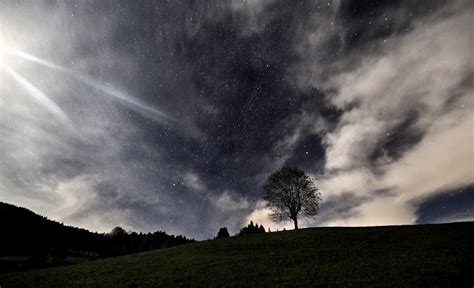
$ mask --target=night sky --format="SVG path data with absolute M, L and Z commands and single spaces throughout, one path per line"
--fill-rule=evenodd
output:
M 22 206 L 55 220 L 94 231 L 107 232 L 116 226 L 143 232 L 161 230 L 198 239 L 212 238 L 223 225 L 233 234 L 251 219 L 275 230 L 285 227 L 268 221 L 265 203 L 261 200 L 262 184 L 271 172 L 285 165 L 297 166 L 315 178 L 323 199 L 318 217 L 302 221 L 301 226 L 357 226 L 446 222 L 474 220 L 474 148 L 472 28 L 474 1 L 289 1 L 252 0 L 212 1 L 12 1 L 0 0 L 0 201 Z

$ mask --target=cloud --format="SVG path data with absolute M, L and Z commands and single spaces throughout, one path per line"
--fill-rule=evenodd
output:
M 211 196 L 213 197 L 213 201 L 211 202 L 215 203 L 216 207 L 217 207 L 223 211 L 227 211 L 244 210 L 249 208 L 250 204 L 247 199 L 233 195 L 234 194 L 230 192 L 226 190 L 219 195 Z
M 455 5 L 445 7 L 429 16 L 413 20 L 402 33 L 394 33 L 366 42 L 372 46 L 357 47 L 341 44 L 342 55 L 332 63 L 328 63 L 312 51 L 327 52 L 326 46 L 335 39 L 344 39 L 348 36 L 338 28 L 341 23 L 338 17 L 340 6 L 336 5 L 321 19 L 315 20 L 314 33 L 303 29 L 299 33 L 300 45 L 296 46 L 303 60 L 290 70 L 294 72 L 294 83 L 303 91 L 315 88 L 324 91 L 331 105 L 344 111 L 335 129 L 322 131 L 325 148 L 325 166 L 323 171 L 313 176 L 319 181 L 323 199 L 332 199 L 330 205 L 322 205 L 320 220 L 309 221 L 308 225 L 375 225 L 416 223 L 418 202 L 449 188 L 461 187 L 474 182 L 472 128 L 473 123 L 472 46 L 469 32 L 474 23 L 466 2 L 460 2 Z M 294 133 L 283 139 L 280 146 L 291 146 L 302 136 L 297 128 Z M 365 201 L 356 201 L 347 206 L 344 198 L 338 206 L 332 200 L 349 194 Z M 346 213 L 333 213 L 343 206 Z M 259 215 L 265 210 L 257 209 L 252 215 Z M 409 20 L 402 17 L 398 18 L 401 22 Z M 301 119 L 307 118 L 305 114 L 300 114 Z M 351 47 L 357 54 L 351 52 Z
M 136 115 L 118 102 L 108 99 L 100 87 L 91 88 L 70 75 L 18 58 L 6 55 L 9 65 L 47 94 L 67 114 L 75 130 L 49 116 L 48 111 L 29 98 L 26 92 L 7 82 L 0 86 L 1 101 L 0 128 L 0 196 L 3 201 L 25 207 L 59 221 L 102 232 L 110 231 L 114 226 L 120 225 L 128 229 L 137 228 L 133 222 L 137 212 L 132 204 L 145 202 L 151 205 L 159 203 L 160 208 L 166 205 L 163 200 L 174 202 L 164 191 L 167 178 L 173 174 L 169 162 L 157 166 L 155 161 L 162 161 L 162 148 L 151 145 L 144 140 L 146 134 L 135 122 Z M 113 48 L 114 44 L 108 38 L 118 23 L 118 17 L 100 17 L 100 13 L 91 15 L 84 6 L 64 3 L 51 7 L 44 1 L 37 1 L 21 8 L 2 2 L 2 38 L 14 47 L 58 63 L 74 72 L 90 74 L 112 87 L 111 83 L 121 83 L 126 86 L 137 79 L 137 70 L 130 69 L 135 55 L 125 54 Z M 157 224 L 143 221 L 139 228 L 146 230 Z M 3 69 L 0 73 L 1 79 L 9 79 Z M 155 172 L 163 177 L 148 179 Z M 100 43 L 100 49 L 90 49 L 96 45 Z M 167 222 L 162 216 L 158 222 Z M 24 19 L 19 26 L 17 19 Z M 89 21 L 81 22 L 86 17 Z
M 460 187 L 472 183 L 473 167 L 472 159 L 474 155 L 472 134 L 470 136 L 470 131 L 474 118 L 471 114 L 457 117 L 455 123 L 441 123 L 434 125 L 422 142 L 416 147 L 409 152 L 399 161 L 388 168 L 384 177 L 384 183 L 397 187 L 399 191 L 404 193 L 400 196 L 404 200 L 410 200 L 414 199 L 438 192 L 444 189 Z M 439 169 L 444 166 L 446 169 Z
M 409 222 L 416 218 L 418 206 L 425 198 L 450 188 L 471 183 L 472 169 L 467 160 L 472 159 L 472 64 L 470 34 L 472 5 L 468 0 L 443 4 L 421 2 L 408 5 L 384 3 L 362 8 L 358 1 L 298 2 L 261 1 L 229 1 L 225 3 L 122 3 L 102 2 L 86 5 L 77 0 L 53 5 L 47 1 L 1 3 L 2 43 L 59 65 L 75 75 L 87 75 L 99 82 L 91 82 L 20 58 L 8 58 L 8 65 L 51 99 L 70 119 L 75 129 L 66 127 L 12 81 L 0 86 L 0 200 L 29 208 L 47 216 L 98 231 L 109 231 L 116 225 L 139 231 L 165 230 L 171 233 L 185 233 L 188 237 L 207 238 L 224 225 L 236 233 L 249 219 L 275 227 L 265 219 L 266 211 L 260 199 L 261 185 L 271 171 L 285 164 L 297 165 L 308 171 L 317 179 L 324 198 L 319 217 L 302 225 L 397 223 Z M 175 125 L 166 123 L 111 97 L 106 93 L 133 97 L 139 105 L 146 103 L 176 120 Z M 380 221 L 374 218 L 379 211 L 378 204 L 392 212 Z M 0 78 L 10 79 L 2 68 Z
M 371 201 L 365 202 L 353 209 L 354 215 L 348 218 L 341 218 L 340 216 L 334 215 L 335 217 L 329 220 L 324 224 L 330 226 L 369 226 L 392 225 L 410 224 L 415 223 L 416 217 L 414 214 L 414 208 L 404 202 L 399 201 L 393 198 L 390 197 L 386 198 L 377 198 Z
M 187 187 L 192 189 L 198 192 L 202 192 L 206 190 L 207 188 L 204 182 L 200 179 L 199 175 L 193 172 L 188 172 L 184 174 L 183 179 L 184 183 Z
M 289 221 L 276 223 L 270 220 L 268 216 L 271 212 L 269 208 L 266 207 L 267 203 L 263 200 L 259 200 L 255 205 L 254 209 L 246 218 L 246 224 L 253 220 L 253 223 L 257 223 L 262 225 L 268 230 L 274 231 L 286 229 L 291 229 L 295 226 Z M 298 225 L 305 225 L 304 221 Z
M 426 197 L 447 188 L 453 188 L 472 183 L 473 167 L 472 118 L 472 85 L 464 86 L 452 104 L 453 94 L 467 78 L 472 77 L 471 64 L 465 59 L 471 59 L 471 45 L 467 31 L 474 23 L 468 13 L 459 12 L 441 19 L 436 14 L 427 20 L 415 23 L 414 29 L 409 33 L 387 39 L 383 52 L 379 55 L 362 57 L 360 67 L 336 75 L 330 83 L 336 90 L 331 99 L 334 106 L 343 107 L 349 103 L 358 103 L 355 107 L 343 115 L 337 129 L 326 136 L 326 171 L 337 170 L 323 181 L 323 194 L 349 192 L 359 195 L 373 195 L 372 200 L 354 208 L 357 216 L 332 223 L 344 223 L 348 225 L 371 225 L 412 223 L 416 222 L 416 207 L 411 206 L 414 199 Z M 402 119 L 414 110 L 418 112 L 419 117 L 404 129 L 405 134 L 398 134 L 393 137 L 407 137 L 421 129 L 424 135 L 409 148 L 396 146 L 390 149 L 409 150 L 392 159 L 388 150 L 383 154 L 385 158 L 375 163 L 371 163 L 370 155 L 375 149 L 379 149 L 381 140 L 390 136 Z M 395 189 L 396 196 L 387 198 L 378 196 L 373 192 L 381 189 Z
M 217 233 L 219 227 L 227 227 L 231 234 L 238 233 L 245 223 L 245 216 L 249 214 L 249 212 L 253 210 L 254 204 L 246 197 L 241 195 L 234 191 L 225 190 L 223 191 L 210 194 L 207 199 L 211 205 L 207 207 L 210 217 L 207 225 L 211 230 L 214 229 L 215 231 L 210 233 Z
M 266 8 L 272 4 L 275 0 L 231 0 L 229 3 L 229 7 L 234 13 L 238 13 L 245 16 L 245 21 L 243 21 L 243 26 L 241 31 L 243 36 L 249 36 L 256 33 L 261 32 L 261 30 L 265 28 L 271 17 L 268 17 L 265 13 Z

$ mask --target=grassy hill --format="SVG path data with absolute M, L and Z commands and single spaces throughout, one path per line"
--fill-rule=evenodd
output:
M 94 233 L 84 229 L 64 225 L 37 214 L 25 208 L 19 207 L 6 203 L 0 202 L 0 273 L 7 271 L 36 269 L 40 268 L 65 265 L 113 256 L 123 255 L 165 247 L 169 247 L 184 244 L 193 241 L 181 236 L 169 235 L 162 231 L 144 234 L 130 233 L 124 232 L 110 235 Z
M 471 287 L 474 283 L 474 222 L 433 225 L 350 228 L 318 228 L 235 237 L 209 241 L 197 242 L 176 247 L 83 263 L 69 266 L 0 275 L 0 287 L 7 287 L 165 287 L 182 285 L 187 286 L 287 286 L 348 286 L 365 287 L 369 286 L 394 287 L 454 287 L 458 286 Z

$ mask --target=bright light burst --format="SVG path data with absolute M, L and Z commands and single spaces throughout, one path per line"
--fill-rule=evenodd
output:
M 86 85 L 99 91 L 105 95 L 111 97 L 132 108 L 147 117 L 166 123 L 176 121 L 171 117 L 161 111 L 148 105 L 140 100 L 125 93 L 108 84 L 105 84 L 83 73 L 77 72 L 36 56 L 8 46 L 0 37 L 0 67 L 2 68 L 28 92 L 31 97 L 41 104 L 57 117 L 61 122 L 70 124 L 71 122 L 65 112 L 49 97 L 32 83 L 22 76 L 12 67 L 11 63 L 12 58 L 19 58 L 68 75 Z
M 64 124 L 72 127 L 72 122 L 64 111 L 49 97 L 42 91 L 10 66 L 13 64 L 12 58 L 16 56 L 19 57 L 24 58 L 31 61 L 36 62 L 36 57 L 32 56 L 20 51 L 10 47 L 6 45 L 5 41 L 0 38 L 0 68 L 1 68 L 18 83 L 21 87 L 25 89 L 29 96 L 30 96 L 38 103 L 44 107 L 59 120 Z M 41 64 L 50 64 L 44 61 L 45 62 Z
M 2 64 L 2 68 L 13 78 L 28 92 L 31 97 L 46 108 L 50 112 L 58 118 L 62 122 L 68 125 L 71 125 L 71 122 L 69 118 L 63 110 L 45 94 L 38 88 L 26 79 L 11 68 Z

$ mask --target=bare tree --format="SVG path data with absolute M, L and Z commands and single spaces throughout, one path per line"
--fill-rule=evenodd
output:
M 293 220 L 296 229 L 298 229 L 298 215 L 305 217 L 309 217 L 317 215 L 319 209 L 319 205 L 321 201 L 321 195 L 312 179 L 301 170 L 297 168 L 287 167 L 283 167 L 270 175 L 266 183 L 263 187 L 263 199 L 267 201 L 267 205 L 271 210 L 270 218 L 275 222 L 279 222 Z

